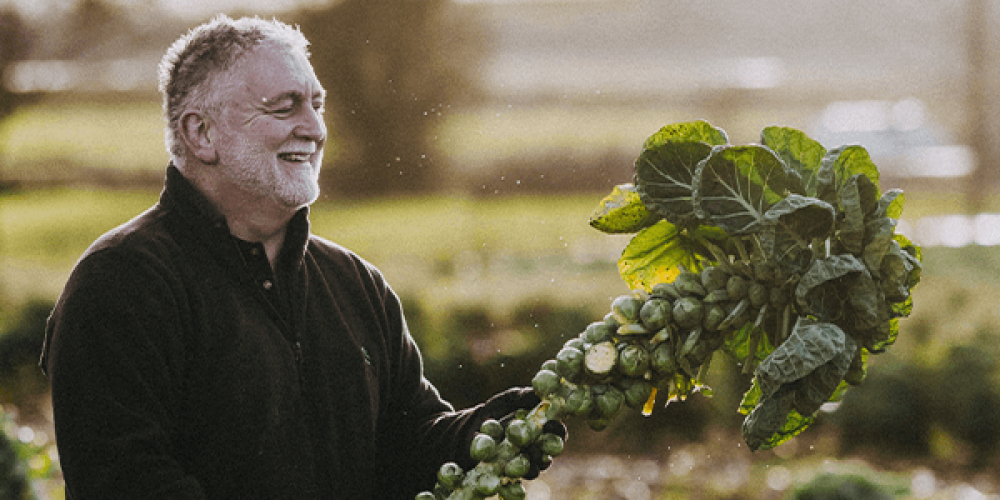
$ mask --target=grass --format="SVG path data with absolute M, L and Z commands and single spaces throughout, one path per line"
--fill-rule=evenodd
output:
M 417 297 L 433 306 L 455 303 L 483 303 L 503 311 L 527 296 L 552 296 L 568 302 L 584 302 L 603 308 L 611 297 L 626 290 L 614 267 L 617 257 L 626 244 L 629 236 L 608 236 L 591 229 L 586 222 L 603 193 L 573 195 L 473 198 L 439 195 L 426 197 L 344 202 L 325 199 L 313 207 L 313 232 L 350 248 L 378 266 L 401 293 Z M 47 189 L 4 194 L 0 211 L 0 287 L 8 299 L 19 301 L 32 296 L 55 297 L 75 261 L 91 242 L 107 230 L 130 219 L 157 201 L 155 191 L 109 191 L 78 189 Z M 925 251 L 925 284 L 917 288 L 918 302 L 939 303 L 957 289 L 966 290 L 985 301 L 993 300 L 1000 289 L 1000 248 L 970 247 L 962 249 L 932 248 Z M 915 217 L 960 211 L 961 201 L 926 193 L 908 193 L 905 215 Z M 983 314 L 990 314 L 989 303 L 976 307 Z
M 160 116 L 160 105 L 154 101 L 130 101 L 113 104 L 99 104 L 84 102 L 61 101 L 23 107 L 0 124 L 0 164 L 4 165 L 8 177 L 34 179 L 55 176 L 61 173 L 47 171 L 54 165 L 93 168 L 111 168 L 126 171 L 162 169 L 168 159 L 163 140 L 164 123 Z

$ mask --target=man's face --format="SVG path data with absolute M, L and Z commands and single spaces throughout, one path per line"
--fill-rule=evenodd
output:
M 246 195 L 275 202 L 290 208 L 298 208 L 313 203 L 319 195 L 318 179 L 327 132 L 322 117 L 325 93 L 309 62 L 303 54 L 278 46 L 262 46 L 247 55 L 234 67 L 229 91 L 222 96 L 226 101 L 218 121 L 216 141 L 219 154 L 219 165 L 230 184 Z

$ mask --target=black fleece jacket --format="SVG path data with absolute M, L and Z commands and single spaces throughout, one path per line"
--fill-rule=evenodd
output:
M 408 499 L 434 485 L 436 467 L 448 460 L 467 459 L 467 441 L 484 416 L 483 406 L 456 412 L 423 376 L 420 353 L 407 329 L 398 299 L 375 267 L 340 246 L 310 234 L 307 208 L 292 219 L 276 273 L 272 274 L 261 246 L 234 239 L 218 211 L 171 165 L 159 204 L 96 241 L 77 263 L 50 319 L 41 363 L 52 383 L 57 443 L 69 498 L 74 500 L 139 499 Z

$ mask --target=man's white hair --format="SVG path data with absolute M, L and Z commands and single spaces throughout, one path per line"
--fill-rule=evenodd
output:
M 220 94 L 233 83 L 226 80 L 227 72 L 246 54 L 263 45 L 276 44 L 309 57 L 308 41 L 297 27 L 293 27 L 276 20 L 265 20 L 255 17 L 235 20 L 221 13 L 205 23 L 194 28 L 172 44 L 160 62 L 158 69 L 158 85 L 163 98 L 163 108 L 166 120 L 165 141 L 167 150 L 176 161 L 185 155 L 186 145 L 180 138 L 180 118 L 186 110 L 196 109 L 211 114 L 218 112 L 225 101 Z

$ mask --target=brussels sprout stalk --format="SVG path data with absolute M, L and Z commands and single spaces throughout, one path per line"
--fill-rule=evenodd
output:
M 842 398 L 841 382 L 862 383 L 868 357 L 886 350 L 896 339 L 899 318 L 912 311 L 910 290 L 920 281 L 922 250 L 894 230 L 902 211 L 903 194 L 895 189 L 879 195 L 879 173 L 864 148 L 852 144 L 829 150 L 799 131 L 783 127 L 765 127 L 758 145 L 730 145 L 727 133 L 703 121 L 670 124 L 648 138 L 635 162 L 635 184 L 619 185 L 591 216 L 591 226 L 608 233 L 635 233 L 619 260 L 619 271 L 634 293 L 615 297 L 607 314 L 569 342 L 533 376 L 532 387 L 542 401 L 532 410 L 517 413 L 505 428 L 495 420 L 484 423 L 469 452 L 478 465 L 466 473 L 453 463 L 442 465 L 434 491 L 421 493 L 416 500 L 486 498 L 497 495 L 504 500 L 521 500 L 526 496 L 522 482 L 532 465 L 527 457 L 541 455 L 544 464 L 563 451 L 562 437 L 544 433 L 545 423 L 580 416 L 595 430 L 604 430 L 625 405 L 651 415 L 656 400 L 681 401 L 695 391 L 711 392 L 703 384 L 715 352 L 722 351 L 742 363 L 742 372 L 755 374 L 739 408 L 747 416 L 742 429 L 750 450 L 773 448 L 802 431 L 822 404 Z M 879 231 L 878 237 L 869 237 L 867 227 Z

